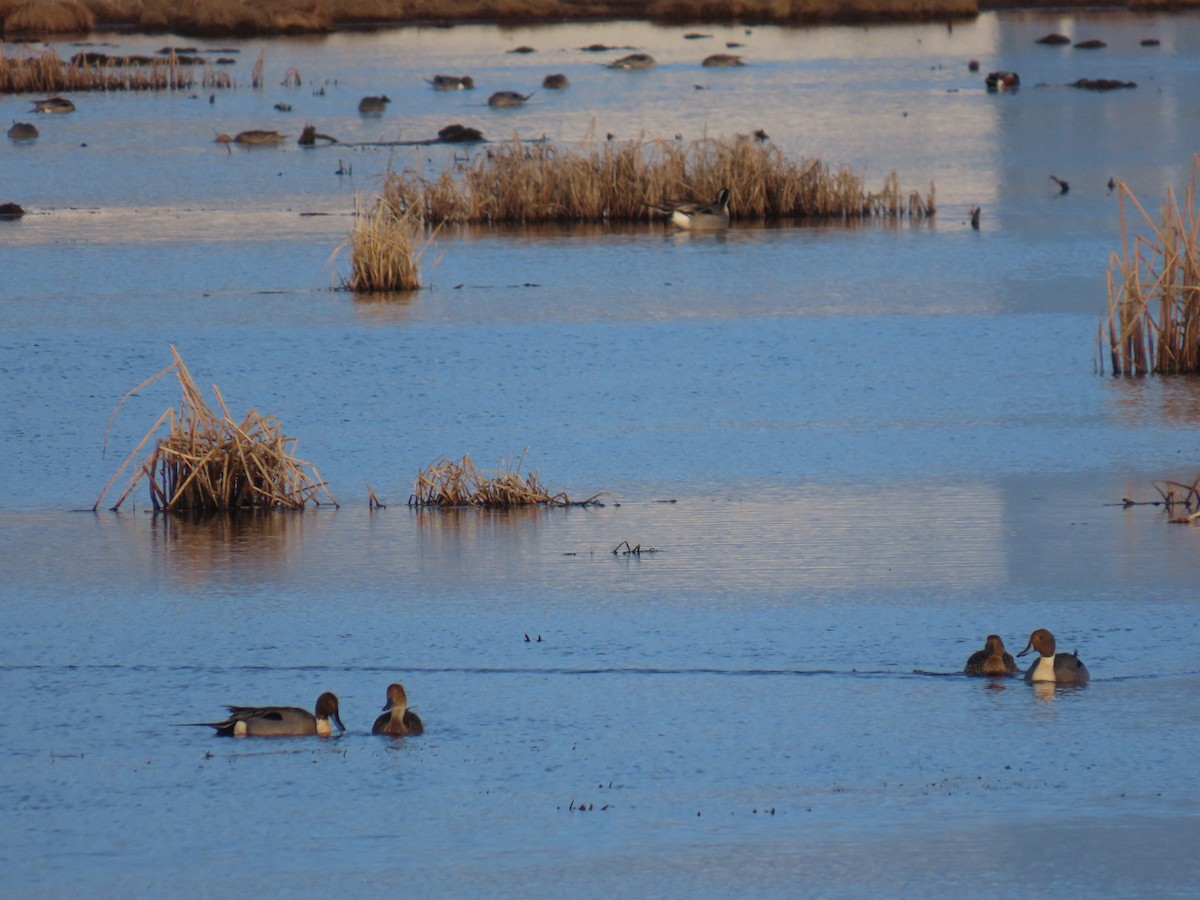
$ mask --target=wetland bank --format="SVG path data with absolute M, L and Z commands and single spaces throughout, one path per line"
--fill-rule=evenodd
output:
M 79 93 L 74 114 L 38 117 L 38 141 L 0 145 L 0 185 L 28 214 L 1 225 L 0 516 L 8 641 L 0 675 L 22 714 L 3 729 L 4 888 L 30 895 L 216 893 L 233 877 L 251 891 L 374 894 L 394 877 L 425 893 L 729 895 L 951 896 L 994 890 L 1186 897 L 1195 885 L 1200 789 L 1194 764 L 1197 531 L 1120 498 L 1154 499 L 1153 479 L 1193 480 L 1200 406 L 1195 379 L 1096 375 L 1095 335 L 1106 310 L 1108 256 L 1122 241 L 1114 177 L 1153 207 L 1169 185 L 1182 197 L 1200 135 L 1185 115 L 1200 38 L 1195 15 L 989 14 L 953 27 L 711 29 L 712 39 L 639 23 L 498 30 L 483 26 L 231 41 L 239 85 L 225 92 Z M 938 185 L 933 220 L 800 227 L 737 223 L 719 235 L 675 235 L 660 223 L 448 227 L 438 234 L 420 292 L 359 296 L 331 289 L 330 252 L 349 234 L 355 195 L 377 192 L 390 170 L 442 171 L 462 148 L 381 146 L 386 140 L 433 135 L 449 121 L 571 146 L 589 134 L 696 139 L 764 130 L 785 153 L 845 164 L 875 184 L 894 169 L 905 186 Z M 342 507 L 229 519 L 154 516 L 144 494 L 120 513 L 80 513 L 177 392 L 164 385 L 131 396 L 102 441 L 115 402 L 165 364 L 174 343 L 200 386 L 285 423 Z M 603 507 L 504 511 L 407 509 L 415 472 L 443 454 L 489 467 L 528 448 L 525 464 L 571 498 L 611 491 Z M 990 632 L 1016 647 L 1041 626 L 1088 662 L 1090 685 L 1044 696 L 1017 681 L 988 686 L 955 674 Z M 224 703 L 308 705 L 326 689 L 337 693 L 347 733 L 337 740 L 228 741 L 171 725 L 218 718 Z M 301 117 L 356 147 L 224 147 L 212 135 L 263 127 L 296 134 Z M 426 733 L 394 740 L 368 734 L 387 684 L 403 682 Z M 660 63 L 648 71 L 610 71 L 580 46 L 640 45 Z M 705 43 L 743 42 L 744 68 L 704 69 Z M 111 52 L 154 53 L 171 39 L 105 33 Z M 1096 93 L 1054 87 L 1086 76 L 1138 82 L 1136 90 Z M 1107 43 L 1099 52 L 1034 44 L 1051 30 Z M 539 91 L 520 109 L 488 109 L 491 90 Z M 426 78 L 471 73 L 478 91 L 434 92 Z M 987 94 L 985 72 L 1019 71 L 1019 93 Z M 2 97 L 0 118 L 27 117 L 30 97 Z M 362 96 L 392 98 L 381 117 L 359 114 Z M 569 77 L 564 92 L 537 89 L 550 71 Z M 245 87 L 261 53 L 264 89 Z M 657 552 L 614 556 L 622 540 Z M 386 508 L 368 509 L 368 481 Z

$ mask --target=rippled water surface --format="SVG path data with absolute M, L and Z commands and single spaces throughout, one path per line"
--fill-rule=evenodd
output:
M 0 201 L 20 201 L 29 215 L 0 225 L 0 604 L 4 617 L 0 886 L 25 896 L 274 894 L 971 896 L 990 891 L 1189 897 L 1200 874 L 1196 625 L 1199 537 L 1151 505 L 1154 478 L 1195 479 L 1200 387 L 1194 379 L 1114 380 L 1096 373 L 1094 340 L 1121 227 L 1109 177 L 1124 179 L 1153 211 L 1169 186 L 1182 193 L 1200 134 L 1192 96 L 1200 62 L 1200 17 L 1008 13 L 953 27 L 713 29 L 704 41 L 641 24 L 417 30 L 224 44 L 237 88 L 169 94 L 76 95 L 76 114 L 40 119 L 37 143 L 0 145 Z M 931 223 L 805 228 L 737 224 L 726 236 L 670 236 L 661 225 L 443 230 L 426 260 L 426 291 L 372 299 L 332 291 L 356 193 L 370 195 L 388 169 L 452 165 L 452 148 L 401 146 L 456 120 L 498 139 L 692 138 L 766 130 L 782 149 L 938 193 Z M 109 478 L 179 391 L 167 378 L 119 400 L 169 362 L 173 343 L 201 386 L 216 384 L 236 418 L 249 407 L 278 417 L 342 505 L 294 515 L 190 521 L 152 515 L 142 487 L 117 513 L 89 511 Z M 409 511 L 414 473 L 439 455 L 514 462 L 523 452 L 546 484 L 578 499 L 605 491 L 603 507 L 511 513 Z M 1080 691 L 982 683 L 953 674 L 992 631 L 1017 652 L 1037 626 L 1088 661 L 1094 682 Z M 224 741 L 182 723 L 218 720 L 226 703 L 311 705 L 322 690 L 336 691 L 349 732 L 335 740 Z M 267 126 L 295 133 L 306 120 L 342 140 L 336 147 L 225 148 L 212 135 Z M 395 741 L 368 734 L 389 682 L 402 679 L 428 733 Z M 642 47 L 662 63 L 650 72 L 611 71 L 579 47 L 598 42 Z M 145 53 L 177 38 L 99 35 L 100 50 Z M 1034 45 L 1049 30 L 1108 42 L 1100 52 Z M 1137 81 L 1137 89 L 1097 94 L 1060 86 L 1083 76 Z M 987 95 L 981 75 L 1003 67 L 1022 75 L 1018 94 Z M 536 92 L 523 110 L 489 111 L 485 97 L 498 88 Z M 742 42 L 743 69 L 701 69 L 700 58 Z M 472 73 L 476 92 L 435 94 L 425 78 Z M 28 120 L 28 97 L 0 97 L 0 119 Z M 390 95 L 383 117 L 359 116 L 359 96 Z M 539 89 L 543 75 L 563 71 L 573 83 L 563 94 Z M 267 85 L 248 86 L 261 51 Z M 367 510 L 367 482 L 388 506 Z

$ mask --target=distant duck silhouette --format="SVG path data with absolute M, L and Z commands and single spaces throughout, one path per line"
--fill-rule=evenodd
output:
M 662 205 L 647 204 L 649 209 L 667 216 L 676 227 L 682 230 L 701 231 L 715 231 L 727 229 L 730 221 L 728 206 L 731 192 L 726 188 L 721 188 L 712 203 L 702 203 L 686 200 L 672 201 Z
M 31 123 L 18 122 L 14 120 L 13 124 L 7 132 L 7 136 L 14 141 L 31 140 L 38 138 L 39 132 L 37 128 Z
M 1017 73 L 1006 71 L 996 71 L 988 74 L 985 79 L 985 84 L 989 92 L 1006 91 L 1014 91 L 1020 86 L 1020 79 Z
M 488 105 L 494 108 L 510 108 L 523 106 L 532 95 L 523 95 L 515 91 L 497 91 L 490 96 L 488 100 Z
M 971 227 L 975 230 L 979 230 L 980 226 L 981 207 L 972 207 L 970 214 L 970 221 Z
M 385 95 L 378 96 L 367 96 L 362 98 L 358 106 L 358 112 L 366 114 L 382 114 L 386 109 L 387 104 L 391 102 L 389 97 Z
M 470 76 L 435 75 L 433 79 L 427 79 L 435 90 L 442 91 L 470 90 L 475 88 L 474 79 Z
M 646 69 L 655 67 L 658 64 L 654 57 L 646 53 L 638 52 L 640 53 L 633 53 L 607 64 L 607 68 L 618 69 Z
M 1056 641 L 1051 632 L 1045 629 L 1037 629 L 1031 635 L 1027 647 L 1016 656 L 1021 657 L 1036 649 L 1040 655 L 1039 659 L 1026 670 L 1025 677 L 1026 681 L 1041 682 L 1070 683 L 1082 684 L 1089 681 L 1090 675 L 1086 667 L 1076 654 L 1056 653 Z
M 419 735 L 424 733 L 423 724 L 417 714 L 407 708 L 407 699 L 406 692 L 402 684 L 394 683 L 388 686 L 386 694 L 387 700 L 383 708 L 384 713 L 376 719 L 372 729 L 372 734 L 384 734 L 396 736 Z
M 559 73 L 547 75 L 544 79 L 542 85 L 544 89 L 559 90 L 563 90 L 568 88 L 570 83 L 566 75 Z
M 977 651 L 970 656 L 964 668 L 964 673 L 968 675 L 997 676 L 1005 676 L 1017 673 L 1019 669 L 1012 655 L 1006 652 L 1002 639 L 997 635 L 993 634 L 987 636 L 984 649 Z
M 1069 190 L 1069 182 L 1054 175 L 1048 177 L 1058 185 L 1060 194 L 1066 194 Z
M 233 138 L 227 134 L 218 134 L 215 141 L 221 143 L 237 143 L 247 145 L 270 145 L 282 143 L 289 136 L 272 130 L 250 130 L 237 133 Z
M 708 56 L 703 60 L 701 65 L 704 67 L 737 67 L 746 65 L 740 55 L 727 53 L 716 53 Z

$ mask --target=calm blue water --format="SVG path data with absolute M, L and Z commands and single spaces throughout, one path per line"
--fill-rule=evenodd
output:
M 0 604 L 4 617 L 0 886 L 26 896 L 278 894 L 434 895 L 917 896 L 1068 890 L 1111 896 L 1190 896 L 1199 873 L 1200 787 L 1195 766 L 1198 532 L 1120 499 L 1156 500 L 1155 478 L 1195 479 L 1200 386 L 1195 379 L 1116 380 L 1096 374 L 1094 338 L 1121 229 L 1108 177 L 1124 178 L 1153 211 L 1169 185 L 1182 193 L 1200 131 L 1190 103 L 1200 58 L 1200 16 L 988 14 L 971 25 L 859 29 L 713 29 L 710 41 L 631 23 L 510 30 L 466 28 L 240 43 L 239 87 L 216 95 L 76 96 L 77 114 L 40 120 L 36 145 L 0 145 L 0 201 L 19 200 L 31 214 L 0 229 Z M 427 136 L 450 121 L 559 142 L 765 130 L 786 150 L 937 190 L 940 214 L 927 225 L 734 229 L 724 237 L 674 238 L 659 227 L 446 230 L 430 252 L 426 290 L 408 297 L 358 298 L 334 290 L 355 193 L 373 190 L 388 167 L 445 165 L 447 150 L 344 145 Z M 114 410 L 125 393 L 168 364 L 174 343 L 200 385 L 217 385 L 235 416 L 250 408 L 279 417 L 342 508 L 198 523 L 153 516 L 142 488 L 117 513 L 89 511 L 109 478 L 179 391 L 164 378 Z M 576 499 L 607 491 L 604 507 L 502 514 L 408 511 L 413 475 L 436 457 L 469 454 L 484 468 L 520 457 Z M 951 677 L 991 631 L 1018 652 L 1034 627 L 1049 627 L 1092 668 L 1091 686 L 1057 693 Z M 322 690 L 336 691 L 349 732 L 336 740 L 222 741 L 184 723 L 218 720 L 226 703 L 311 705 Z M 310 122 L 346 143 L 320 150 L 223 148 L 213 133 Z M 428 734 L 395 742 L 368 734 L 390 681 L 403 680 Z M 642 46 L 663 62 L 652 72 L 611 72 L 577 48 L 595 42 Z M 1099 95 L 1051 86 L 1087 76 L 1137 80 L 1137 90 Z M 1048 30 L 1109 42 L 1099 53 L 1033 45 Z M 741 40 L 744 70 L 701 70 L 699 58 Z M 435 94 L 423 80 L 437 73 L 474 75 L 475 93 Z M 983 73 L 1017 69 L 1025 86 L 1014 96 L 985 94 Z M 493 89 L 539 90 L 524 110 L 488 110 Z M 382 118 L 359 117 L 357 98 L 385 91 L 394 101 Z M 101 36 L 129 53 L 156 49 L 169 39 Z M 27 120 L 28 98 L 5 97 L 0 118 Z M 562 95 L 537 89 L 552 70 L 572 78 Z M 247 86 L 258 52 L 266 53 L 267 88 Z M 278 85 L 292 66 L 304 76 L 300 89 Z M 982 230 L 966 226 L 969 206 L 983 206 Z M 368 511 L 367 482 L 389 506 Z M 648 552 L 614 556 L 623 540 Z

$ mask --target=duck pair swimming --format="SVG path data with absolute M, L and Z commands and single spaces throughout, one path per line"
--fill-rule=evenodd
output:
M 1040 658 L 1025 672 L 1025 680 L 1035 682 L 1072 683 L 1077 684 L 1086 683 L 1090 677 L 1088 670 L 1076 654 L 1056 653 L 1056 641 L 1048 629 L 1037 629 L 1032 633 L 1025 649 L 1017 654 L 1018 659 L 1036 649 Z M 1001 638 L 994 634 L 987 637 L 985 648 L 972 654 L 963 671 L 969 675 L 1002 676 L 1016 674 L 1019 670 L 1013 656 L 1006 652 Z
M 254 707 L 228 706 L 229 717 L 219 722 L 190 724 L 215 728 L 218 736 L 331 736 L 335 725 L 340 733 L 346 730 L 340 719 L 338 699 L 332 692 L 325 692 L 318 697 L 313 714 L 298 707 Z M 373 734 L 405 735 L 424 733 L 423 724 L 417 715 L 407 708 L 407 697 L 402 684 L 394 683 L 387 687 L 387 701 L 383 707 L 384 713 L 377 718 L 372 729 Z

